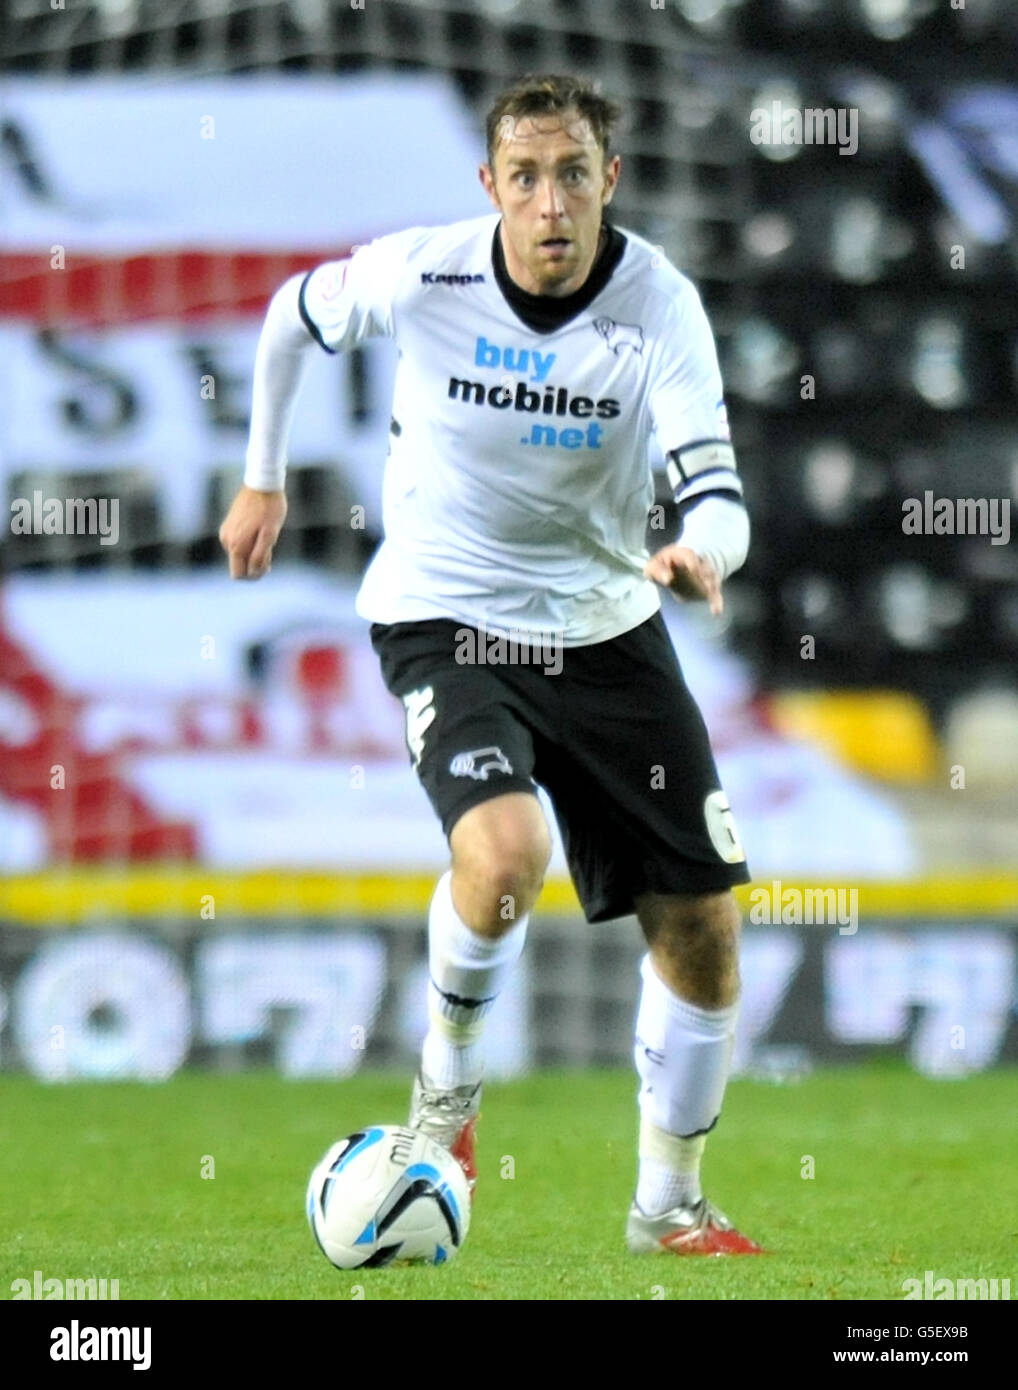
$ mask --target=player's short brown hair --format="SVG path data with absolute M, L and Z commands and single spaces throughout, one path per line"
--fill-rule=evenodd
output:
M 555 114 L 559 116 L 572 109 L 587 120 L 605 159 L 609 157 L 614 127 L 622 113 L 622 108 L 615 102 L 601 95 L 592 81 L 574 76 L 554 74 L 528 74 L 500 93 L 488 113 L 485 125 L 488 164 L 493 168 L 496 147 L 506 126 L 502 123 L 531 116 Z

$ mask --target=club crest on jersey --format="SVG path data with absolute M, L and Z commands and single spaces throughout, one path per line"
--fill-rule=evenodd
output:
M 593 326 L 606 345 L 615 355 L 619 356 L 623 348 L 629 347 L 639 355 L 642 355 L 644 340 L 642 326 L 620 323 L 609 317 L 599 317 L 593 320 Z
M 487 780 L 490 772 L 494 771 L 512 775 L 513 769 L 506 755 L 496 746 L 459 753 L 452 758 L 449 767 L 450 773 L 455 776 L 468 776 L 478 780 Z

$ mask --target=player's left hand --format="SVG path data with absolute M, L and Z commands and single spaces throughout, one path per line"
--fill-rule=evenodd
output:
M 723 610 L 720 579 L 711 562 L 686 546 L 672 544 L 656 552 L 647 563 L 644 569 L 645 576 L 687 600 L 707 600 L 712 615 L 719 615 Z

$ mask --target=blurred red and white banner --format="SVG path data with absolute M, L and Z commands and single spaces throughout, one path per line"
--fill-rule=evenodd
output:
M 448 856 L 441 830 L 406 758 L 402 706 L 385 691 L 364 623 L 354 614 L 352 584 L 282 567 L 257 586 L 232 584 L 225 575 L 15 577 L 5 586 L 0 670 L 0 815 L 11 818 L 0 840 L 0 871 L 37 869 L 49 859 L 152 859 L 174 855 L 220 868 L 309 867 L 440 870 Z M 890 877 L 912 873 L 917 860 L 906 820 L 889 795 L 872 788 L 811 746 L 775 733 L 755 701 L 750 674 L 737 659 L 699 635 L 691 618 L 671 604 L 667 613 L 683 668 L 711 729 L 721 774 L 753 869 L 764 874 Z M 72 762 L 63 793 L 50 789 L 50 767 Z M 553 870 L 565 874 L 564 856 L 557 842 Z
M 475 176 L 482 145 L 450 83 L 436 76 L 387 76 L 332 79 L 266 77 L 155 83 L 149 79 L 7 80 L 4 101 L 5 160 L 0 160 L 0 349 L 6 366 L 0 384 L 0 482 L 55 470 L 81 472 L 133 469 L 155 478 L 167 534 L 181 538 L 196 534 L 209 470 L 243 463 L 256 339 L 268 297 L 285 278 L 386 232 L 481 214 L 488 206 Z M 388 342 L 369 345 L 357 362 L 314 354 L 291 437 L 292 464 L 336 462 L 360 504 L 377 508 L 396 355 Z

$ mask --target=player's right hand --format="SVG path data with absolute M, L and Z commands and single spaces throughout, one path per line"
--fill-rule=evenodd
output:
M 645 576 L 686 600 L 707 600 L 712 615 L 721 615 L 724 606 L 719 578 L 711 562 L 690 548 L 674 543 L 659 550 L 647 563 L 644 570 Z
M 284 491 L 261 492 L 242 485 L 219 531 L 219 539 L 228 556 L 230 576 L 234 579 L 259 579 L 271 569 L 272 553 L 287 514 L 287 503 Z

